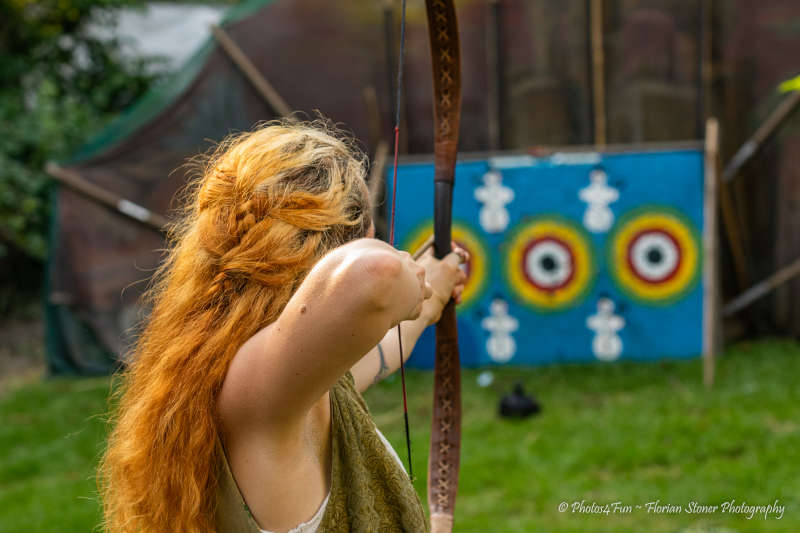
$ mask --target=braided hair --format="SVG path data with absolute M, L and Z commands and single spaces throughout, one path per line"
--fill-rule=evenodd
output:
M 120 375 L 113 402 L 118 402 L 106 450 L 98 471 L 98 482 L 103 501 L 106 528 L 110 533 L 179 531 L 191 533 L 212 532 L 218 456 L 216 400 L 231 361 L 243 343 L 278 317 L 289 299 L 316 262 L 329 251 L 352 240 L 366 236 L 371 225 L 364 159 L 340 134 L 321 121 L 310 123 L 270 123 L 226 139 L 213 152 L 193 162 L 200 171 L 186 191 L 186 209 L 170 233 L 170 249 L 147 294 L 153 311 L 134 349 L 128 368 Z

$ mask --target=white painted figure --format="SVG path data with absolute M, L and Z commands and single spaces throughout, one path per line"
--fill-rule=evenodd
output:
M 613 361 L 619 358 L 623 349 L 623 342 L 618 332 L 624 328 L 625 324 L 624 318 L 615 314 L 615 304 L 610 298 L 600 298 L 597 304 L 597 313 L 587 318 L 586 324 L 588 328 L 594 331 L 595 335 L 592 344 L 592 350 L 596 358 L 603 361 Z
M 500 233 L 506 229 L 511 219 L 505 206 L 514 199 L 514 190 L 502 184 L 502 173 L 492 169 L 483 175 L 484 185 L 476 188 L 474 192 L 475 199 L 483 204 L 479 214 L 479 220 L 482 227 L 487 233 Z
M 490 333 L 486 346 L 487 351 L 490 357 L 494 362 L 503 363 L 508 362 L 514 355 L 516 351 L 516 343 L 511 333 L 517 330 L 519 326 L 518 320 L 512 316 L 508 314 L 508 303 L 501 299 L 494 299 L 490 306 L 490 315 L 482 320 L 481 326 Z
M 607 184 L 607 175 L 603 170 L 595 169 L 589 174 L 591 184 L 579 191 L 579 198 L 588 204 L 588 206 L 584 214 L 583 221 L 584 226 L 590 231 L 594 233 L 600 233 L 607 232 L 611 227 L 614 221 L 614 215 L 608 204 L 615 202 L 619 197 L 619 191 Z

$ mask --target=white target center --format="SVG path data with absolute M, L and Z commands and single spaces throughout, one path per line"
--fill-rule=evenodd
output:
M 661 232 L 650 232 L 639 236 L 633 244 L 631 250 L 631 260 L 636 273 L 646 280 L 654 282 L 662 281 L 674 272 L 680 262 L 680 251 L 673 240 Z
M 567 248 L 562 244 L 552 240 L 543 240 L 532 247 L 528 252 L 525 259 L 525 268 L 528 276 L 537 286 L 554 289 L 563 285 L 571 275 L 573 267 L 571 254 Z

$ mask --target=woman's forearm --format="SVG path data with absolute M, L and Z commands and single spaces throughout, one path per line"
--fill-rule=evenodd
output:
M 400 344 L 398 340 L 398 328 L 394 326 L 388 330 L 382 340 L 354 365 L 351 371 L 354 377 L 357 389 L 363 392 L 370 386 L 384 379 L 395 372 L 400 368 Z M 414 320 L 403 321 L 399 328 L 402 335 L 402 342 L 403 360 L 407 362 L 419 338 L 428 325 L 428 320 L 422 316 Z

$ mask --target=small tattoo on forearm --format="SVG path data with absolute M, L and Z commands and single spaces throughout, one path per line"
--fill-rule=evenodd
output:
M 372 383 L 377 383 L 383 379 L 386 375 L 389 368 L 386 363 L 384 353 L 380 343 L 378 343 L 377 346 L 378 351 L 380 360 L 380 367 Z

